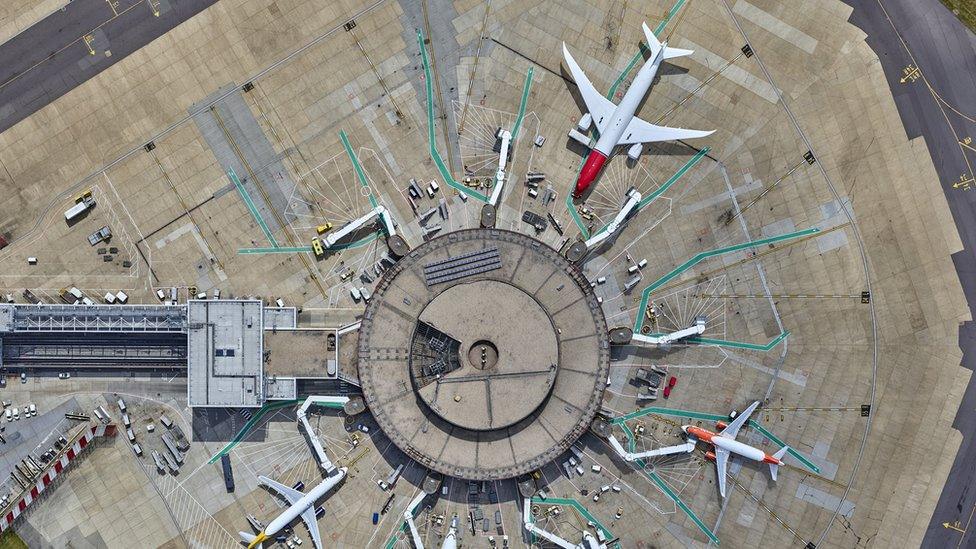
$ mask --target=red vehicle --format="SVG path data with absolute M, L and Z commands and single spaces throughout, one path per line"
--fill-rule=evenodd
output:
M 676 384 L 677 380 L 675 376 L 671 376 L 668 382 L 668 388 L 673 388 Z
M 8 241 L 2 236 L 0 236 L 0 250 L 8 245 Z
M 671 386 L 669 385 L 664 388 L 663 393 L 664 398 L 668 398 L 670 395 L 671 390 Z

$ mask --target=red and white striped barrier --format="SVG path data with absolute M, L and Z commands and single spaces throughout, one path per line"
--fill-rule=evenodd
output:
M 90 444 L 94 437 L 115 436 L 117 429 L 115 424 L 104 425 L 100 423 L 92 426 L 75 439 L 74 443 L 61 454 L 59 459 L 48 464 L 48 470 L 38 477 L 34 486 L 24 490 L 21 494 L 10 502 L 3 510 L 3 515 L 0 519 L 0 533 L 9 528 L 21 514 L 23 514 L 30 504 L 38 499 L 40 495 L 75 458 Z

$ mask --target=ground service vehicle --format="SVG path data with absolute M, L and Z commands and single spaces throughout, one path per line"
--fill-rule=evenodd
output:
M 232 468 L 230 463 L 230 459 L 229 455 L 225 454 L 221 457 L 221 463 L 225 485 L 227 492 L 233 492 L 235 487 Z
M 324 255 L 324 248 L 319 239 L 316 237 L 312 239 L 311 244 L 312 250 L 315 256 L 318 257 Z
M 78 218 L 95 206 L 95 202 L 90 189 L 76 198 L 76 204 L 74 205 L 65 212 L 65 216 L 66 222 L 70 223 Z

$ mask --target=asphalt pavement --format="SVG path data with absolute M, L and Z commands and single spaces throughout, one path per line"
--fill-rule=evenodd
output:
M 971 311 L 976 300 L 976 182 L 972 181 L 976 158 L 976 37 L 937 0 L 864 0 L 843 0 L 855 8 L 850 21 L 868 34 L 867 43 L 879 57 L 909 138 L 924 136 L 964 248 L 952 257 Z M 953 425 L 964 438 L 921 546 L 935 548 L 976 545 L 976 524 L 972 523 L 976 508 L 976 455 L 976 379 L 974 375 L 967 389 Z M 959 337 L 964 367 L 976 371 L 976 326 L 969 321 L 960 327 Z
M 0 46 L 0 133 L 6 130 L 145 45 L 216 2 L 216 0 L 74 0 Z

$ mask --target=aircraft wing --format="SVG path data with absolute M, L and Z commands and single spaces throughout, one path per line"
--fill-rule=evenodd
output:
M 317 523 L 317 519 L 314 505 L 311 505 L 300 515 L 307 528 L 311 537 L 315 549 L 324 549 L 322 543 L 319 529 Z
M 618 143 L 620 145 L 689 139 L 705 137 L 715 132 L 660 126 L 649 123 L 635 116 L 631 120 Z
M 564 57 L 585 104 L 599 132 L 603 132 L 616 108 L 615 104 L 597 91 L 570 53 L 564 42 L 563 45 Z
M 726 495 L 726 480 L 728 459 L 730 455 L 729 451 L 721 448 L 715 447 L 715 459 L 718 483 L 719 485 L 720 493 L 724 498 Z
M 751 415 L 759 405 L 759 401 L 756 401 L 741 413 L 724 429 L 719 434 L 719 435 L 734 439 L 736 438 L 737 434 L 741 428 L 748 420 Z
M 267 477 L 259 476 L 259 481 L 263 484 L 274 490 L 287 500 L 291 504 L 293 504 L 304 496 L 305 494 L 299 491 L 279 483 Z

